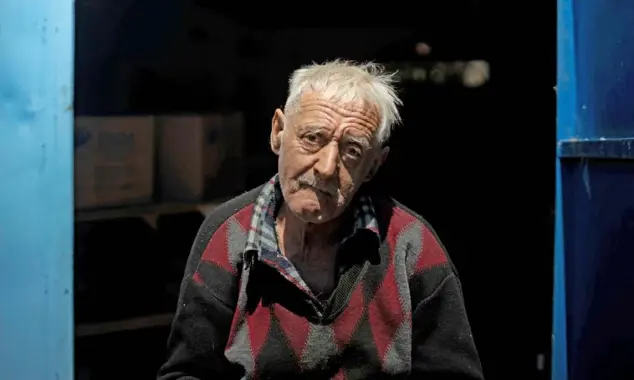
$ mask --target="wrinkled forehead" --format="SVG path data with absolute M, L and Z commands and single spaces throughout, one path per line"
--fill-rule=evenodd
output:
M 309 118 L 322 118 L 327 119 L 334 123 L 349 122 L 356 122 L 372 128 L 374 130 L 378 129 L 381 121 L 380 110 L 376 103 L 366 99 L 343 99 L 316 92 L 307 92 L 302 95 L 298 103 L 294 113 L 299 120 Z

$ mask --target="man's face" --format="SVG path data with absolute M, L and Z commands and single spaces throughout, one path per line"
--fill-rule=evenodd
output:
M 341 215 L 361 185 L 372 177 L 387 155 L 387 148 L 380 149 L 374 138 L 380 123 L 380 116 L 376 107 L 368 103 L 351 103 L 343 104 L 328 100 L 315 93 L 308 93 L 303 96 L 297 109 L 289 118 L 285 117 L 281 110 L 277 110 L 273 118 L 271 140 L 272 149 L 279 157 L 278 169 L 281 186 L 285 201 L 290 210 L 303 221 L 310 223 L 324 223 Z

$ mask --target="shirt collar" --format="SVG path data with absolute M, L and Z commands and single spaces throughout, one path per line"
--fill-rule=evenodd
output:
M 279 181 L 279 177 L 277 174 L 267 182 L 256 199 L 250 223 L 250 229 L 247 238 L 245 252 L 257 253 L 258 259 L 275 257 L 280 254 L 277 240 L 277 236 L 275 226 L 277 213 L 283 202 L 283 197 Z M 353 205 L 353 229 L 350 236 L 353 236 L 362 231 L 368 231 L 380 241 L 379 230 L 379 226 L 372 200 L 369 196 L 363 195 L 358 197 Z

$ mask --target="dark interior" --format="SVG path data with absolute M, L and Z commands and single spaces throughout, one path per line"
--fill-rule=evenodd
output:
M 243 4 L 194 1 L 186 7 L 199 7 L 198 24 L 187 18 L 183 7 L 161 1 L 126 0 L 129 4 L 115 7 L 120 13 L 103 13 L 100 19 L 88 2 L 77 1 L 76 113 L 88 115 L 175 113 L 191 111 L 240 110 L 246 114 L 247 150 L 256 163 L 248 173 L 248 187 L 255 187 L 275 172 L 275 158 L 268 150 L 268 134 L 274 109 L 284 104 L 288 74 L 302 64 L 340 57 L 357 60 L 374 60 L 402 68 L 424 66 L 430 62 L 485 61 L 490 65 L 490 82 L 472 89 L 458 83 L 404 80 L 401 84 L 403 125 L 392 136 L 390 157 L 377 179 L 377 185 L 385 188 L 398 200 L 421 214 L 431 223 L 449 251 L 462 281 L 467 308 L 487 379 L 549 379 L 552 302 L 555 98 L 555 4 L 531 6 L 518 22 L 505 21 L 511 16 L 489 2 L 472 1 L 449 5 L 425 4 L 417 22 L 404 5 L 384 18 L 392 21 L 383 27 L 378 16 L 365 18 L 352 11 L 341 11 L 342 16 L 326 27 L 323 12 L 271 7 L 248 11 Z M 160 217 L 154 230 L 137 219 L 78 224 L 76 231 L 76 314 L 77 324 L 172 311 L 184 263 L 202 216 L 194 213 Z M 79 380 L 119 379 L 122 367 L 129 379 L 151 379 L 164 358 L 168 326 L 76 338 L 76 375 Z M 209 69 L 165 76 L 171 68 L 190 67 L 179 60 L 198 59 Z M 193 55 L 180 54 L 172 34 L 201 48 Z M 421 40 L 433 48 L 428 56 L 417 55 L 413 46 Z M 542 34 L 529 33 L 528 24 L 544 25 Z M 97 290 L 83 291 L 84 281 L 98 283 Z M 126 71 L 127 83 L 118 83 L 118 72 Z M 108 17 L 117 19 L 117 27 L 108 27 Z M 350 28 L 350 22 L 358 18 L 363 25 Z M 141 66 L 138 62 L 160 62 Z

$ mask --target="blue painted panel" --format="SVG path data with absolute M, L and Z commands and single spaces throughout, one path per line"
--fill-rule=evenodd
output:
M 620 138 L 616 139 L 563 140 L 558 142 L 559 157 L 580 158 L 622 159 L 634 159 L 634 138 Z
M 558 0 L 557 35 L 557 141 L 576 138 L 578 128 L 577 105 L 577 77 L 575 53 L 574 14 L 573 10 L 575 0 Z
M 562 165 L 564 227 L 566 260 L 566 281 L 568 314 L 569 374 L 572 380 L 600 380 L 634 379 L 634 278 L 632 271 L 634 264 L 634 161 L 563 160 Z
M 626 0 L 578 0 L 574 2 L 575 38 L 576 53 L 575 57 L 577 77 L 577 103 L 576 114 L 578 118 L 576 136 L 580 138 L 613 138 L 634 136 L 634 108 L 631 101 L 634 96 L 634 55 L 631 50 L 634 45 L 634 2 Z
M 553 323 L 552 332 L 553 336 L 552 343 L 551 380 L 568 380 L 568 351 L 567 328 L 566 290 L 565 271 L 565 266 L 566 260 L 564 248 L 564 240 L 563 213 L 561 169 L 559 159 L 556 164 L 556 205 L 554 261 L 553 300 Z
M 73 280 L 72 255 L 73 209 L 72 189 L 73 185 L 72 113 L 73 91 L 73 0 L 2 0 L 0 15 L 0 303 L 0 378 L 5 379 L 36 380 L 65 380 L 73 378 Z
M 634 108 L 630 105 L 634 92 L 634 57 L 629 47 L 634 44 L 634 2 L 619 0 L 558 0 L 558 113 L 557 124 L 558 156 L 562 161 L 557 163 L 557 193 L 553 333 L 553 380 L 634 379 L 634 305 L 631 300 L 634 288 L 629 272 L 634 264 L 634 233 L 631 229 L 634 201 Z
M 574 0 L 558 0 L 557 35 L 557 141 L 574 137 L 577 128 L 576 107 L 576 73 L 574 41 L 574 21 L 573 14 Z M 553 327 L 551 376 L 553 380 L 568 380 L 568 350 L 566 318 L 567 320 L 566 297 L 564 236 L 563 219 L 563 205 L 561 173 L 559 158 L 556 162 L 556 206 L 554 260 L 553 301 Z

